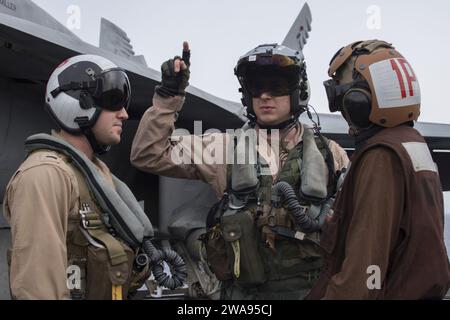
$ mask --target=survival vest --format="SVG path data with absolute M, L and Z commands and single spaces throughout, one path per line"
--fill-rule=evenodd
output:
M 326 138 L 315 136 L 311 128 L 304 126 L 303 141 L 289 151 L 287 158 L 279 173 L 275 182 L 271 174 L 260 174 L 268 166 L 260 156 L 256 165 L 240 164 L 227 165 L 228 184 L 224 197 L 211 209 L 207 222 L 207 232 L 203 237 L 206 249 L 208 263 L 218 279 L 223 281 L 232 280 L 244 287 L 252 287 L 260 285 L 269 280 L 277 280 L 295 277 L 302 273 L 316 271 L 322 266 L 322 260 L 318 245 L 319 233 L 305 234 L 298 229 L 294 217 L 284 208 L 273 208 L 271 204 L 272 186 L 279 181 L 285 181 L 294 189 L 301 205 L 307 207 L 311 217 L 317 219 L 334 191 L 334 168 L 327 168 L 326 159 L 331 156 Z

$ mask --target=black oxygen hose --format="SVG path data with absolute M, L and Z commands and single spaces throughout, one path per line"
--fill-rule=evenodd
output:
M 287 207 L 288 211 L 294 216 L 296 222 L 301 229 L 306 233 L 311 233 L 320 231 L 321 229 L 319 222 L 312 219 L 300 205 L 293 189 L 288 183 L 284 181 L 280 181 L 273 186 L 272 195 L 272 205 L 277 208 L 281 206 L 282 197 Z
M 151 264 L 152 272 L 158 285 L 163 286 L 171 290 L 182 286 L 187 277 L 187 269 L 185 263 L 179 254 L 172 250 L 158 250 L 152 243 L 149 239 L 144 239 L 143 244 L 143 248 L 145 252 L 148 256 Z M 170 266 L 172 275 L 169 275 L 164 272 L 163 261 L 164 261 Z

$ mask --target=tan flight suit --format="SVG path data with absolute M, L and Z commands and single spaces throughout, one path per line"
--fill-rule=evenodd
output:
M 16 299 L 70 299 L 70 293 L 66 282 L 69 276 L 67 272 L 68 262 L 68 255 L 66 242 L 68 233 L 68 222 L 79 219 L 79 190 L 77 180 L 73 168 L 64 162 L 61 155 L 49 150 L 38 150 L 29 155 L 19 168 L 8 184 L 5 194 L 4 202 L 4 214 L 11 227 L 12 247 L 9 254 L 10 270 L 10 286 L 12 297 Z M 113 184 L 111 173 L 105 164 L 97 158 L 92 162 L 109 183 Z M 126 248 L 127 253 L 132 249 Z
M 218 199 L 222 197 L 227 184 L 227 166 L 224 158 L 214 157 L 212 158 L 222 160 L 219 164 L 211 161 L 195 161 L 195 159 L 206 160 L 209 153 L 225 152 L 227 146 L 231 139 L 227 133 L 216 133 L 200 136 L 173 136 L 176 113 L 181 108 L 183 101 L 181 97 L 163 98 L 155 94 L 152 107 L 144 113 L 134 139 L 131 154 L 131 161 L 139 169 L 152 173 L 176 178 L 199 179 L 209 184 L 215 192 Z M 276 271 L 271 269 L 268 281 L 256 290 L 241 290 L 237 287 L 226 294 L 228 299 L 298 299 L 303 297 L 311 286 L 318 273 L 316 265 L 314 270 L 306 272 L 292 281 L 292 275 L 281 270 Z M 274 153 L 279 156 L 274 161 L 263 149 L 258 149 L 258 153 L 264 158 L 269 165 L 270 172 L 275 181 L 288 157 L 288 153 L 302 141 L 304 125 L 300 124 L 289 130 L 281 130 L 279 144 L 281 148 L 279 155 L 276 149 Z M 274 264 L 282 266 L 277 262 L 285 259 L 291 262 L 283 262 L 283 266 L 309 260 L 317 261 L 321 257 L 316 245 L 306 244 L 301 245 L 294 239 L 294 248 L 301 247 L 301 251 L 295 251 L 295 256 L 292 260 L 280 252 L 287 252 L 284 248 L 276 254 L 277 257 L 273 259 Z M 329 148 L 333 154 L 335 170 L 339 170 L 347 166 L 348 160 L 346 153 L 338 144 L 333 141 L 329 140 Z M 261 139 L 271 143 L 275 142 L 270 139 Z M 179 159 L 184 159 L 184 163 L 180 163 Z M 295 273 L 303 271 L 295 269 Z M 287 255 L 292 254 L 292 249 Z

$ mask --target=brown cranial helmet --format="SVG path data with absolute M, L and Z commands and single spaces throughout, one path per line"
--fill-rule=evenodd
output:
M 339 50 L 331 60 L 328 74 L 332 79 L 324 82 L 331 112 L 341 111 L 350 123 L 361 128 L 368 127 L 371 123 L 386 127 L 394 127 L 400 124 L 419 119 L 421 98 L 419 84 L 413 69 L 405 58 L 389 43 L 377 40 L 355 42 Z

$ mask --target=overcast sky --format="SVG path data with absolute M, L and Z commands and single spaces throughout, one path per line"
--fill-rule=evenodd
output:
M 57 0 L 33 0 L 40 6 L 69 28 L 83 40 L 98 46 L 100 23 L 101 16 L 107 18 L 123 29 L 128 35 L 136 53 L 144 55 L 150 67 L 159 70 L 162 62 L 181 52 L 182 40 L 189 40 L 192 52 L 191 84 L 201 89 L 225 99 L 239 101 L 238 83 L 232 72 L 238 57 L 261 43 L 281 43 L 304 3 L 299 0 L 233 0 L 221 1 L 195 0 L 156 1 L 140 0 Z M 355 0 L 337 1 L 309 0 L 313 19 L 310 37 L 304 50 L 312 91 L 311 103 L 320 112 L 328 112 L 326 95 L 321 82 L 327 79 L 328 63 L 333 54 L 341 47 L 355 40 L 377 38 L 392 42 L 409 61 L 413 67 L 420 83 L 422 95 L 421 121 L 450 123 L 450 104 L 447 97 L 450 72 L 450 43 L 449 39 L 450 25 L 450 2 L 443 0 L 413 1 Z M 79 28 L 73 22 L 73 5 L 80 11 Z

